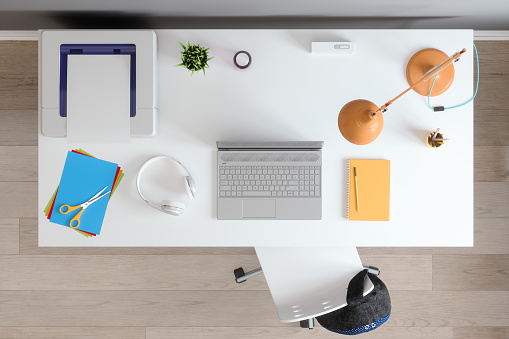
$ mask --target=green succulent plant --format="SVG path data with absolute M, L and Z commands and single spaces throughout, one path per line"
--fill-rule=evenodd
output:
M 185 45 L 180 42 L 179 43 L 185 50 L 181 52 L 182 56 L 181 57 L 182 63 L 175 66 L 182 66 L 186 68 L 192 72 L 192 76 L 196 72 L 202 70 L 205 75 L 205 68 L 209 68 L 208 61 L 214 57 L 208 57 L 208 52 L 209 48 L 204 48 L 194 44 L 189 42 Z

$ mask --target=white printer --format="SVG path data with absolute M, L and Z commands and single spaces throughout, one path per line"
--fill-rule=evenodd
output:
M 122 110 L 114 113 L 129 115 L 130 137 L 148 137 L 156 135 L 157 127 L 157 37 L 154 31 L 150 30 L 39 30 L 39 110 L 41 118 L 41 131 L 44 136 L 53 137 L 67 137 L 67 116 L 73 112 L 67 109 L 73 105 L 67 99 L 75 100 L 76 96 L 68 95 L 68 77 L 77 73 L 69 69 L 73 64 L 68 62 L 68 58 L 76 54 L 85 55 L 93 62 L 97 62 L 98 68 L 108 66 L 100 65 L 102 55 L 116 55 L 123 56 L 122 60 L 126 60 L 126 67 L 120 71 L 127 73 L 122 75 L 121 81 L 130 83 L 122 84 L 122 88 L 127 89 L 119 95 L 117 87 L 113 86 L 107 89 L 113 101 L 108 108 L 108 113 L 112 110 Z M 93 79 L 85 77 L 86 84 L 84 84 L 81 97 L 88 95 L 86 88 L 90 88 L 91 96 L 95 85 Z M 115 100 L 119 100 L 119 104 L 115 106 Z

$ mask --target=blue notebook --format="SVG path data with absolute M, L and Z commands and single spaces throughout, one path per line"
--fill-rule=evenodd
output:
M 66 204 L 72 206 L 79 205 L 87 201 L 95 195 L 105 187 L 109 187 L 104 192 L 111 191 L 116 174 L 118 165 L 110 162 L 80 154 L 69 151 L 66 160 L 54 205 L 54 210 L 49 221 L 70 228 L 70 220 L 82 209 L 78 209 L 67 214 L 60 213 L 59 209 L 61 205 Z M 95 234 L 100 234 L 101 229 L 104 217 L 107 207 L 110 193 L 90 205 L 81 215 L 79 229 L 83 231 Z

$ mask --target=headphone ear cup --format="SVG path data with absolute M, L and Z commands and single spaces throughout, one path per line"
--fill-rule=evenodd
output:
M 186 176 L 184 177 L 186 184 L 186 191 L 189 198 L 189 199 L 193 199 L 197 194 L 198 193 L 197 190 L 195 183 L 192 177 L 190 176 Z
M 172 215 L 176 216 L 180 216 L 184 210 L 186 206 L 182 203 L 175 201 L 167 200 L 163 200 L 161 203 L 161 210 L 166 213 Z

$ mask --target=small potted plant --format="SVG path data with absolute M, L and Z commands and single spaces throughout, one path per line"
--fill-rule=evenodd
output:
M 208 57 L 208 52 L 209 48 L 204 48 L 194 44 L 188 41 L 186 45 L 179 43 L 185 50 L 181 52 L 182 56 L 181 57 L 182 63 L 175 66 L 182 66 L 186 68 L 193 73 L 192 74 L 193 76 L 195 72 L 202 70 L 205 75 L 205 68 L 209 68 L 208 61 L 214 57 Z

